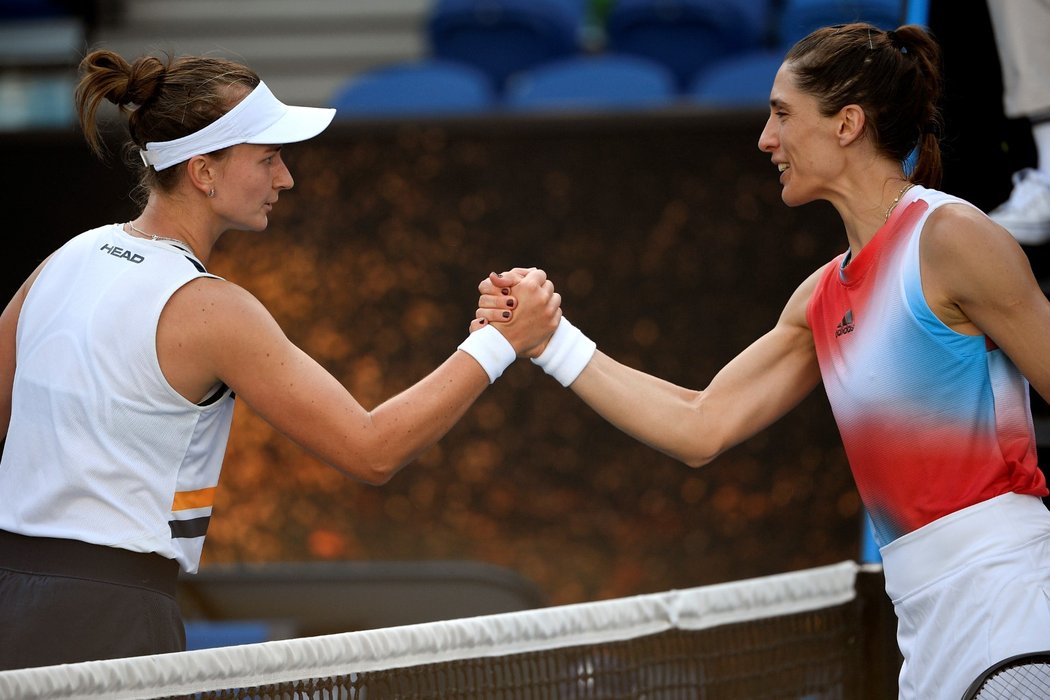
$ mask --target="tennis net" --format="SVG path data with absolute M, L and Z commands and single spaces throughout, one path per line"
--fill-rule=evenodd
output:
M 574 699 L 799 698 L 829 700 L 895 696 L 893 659 L 887 652 L 885 608 L 879 568 L 847 563 L 735 582 L 619 599 L 339 634 L 161 655 L 0 672 L 0 697 L 24 699 L 93 698 L 327 698 L 348 700 L 478 698 L 501 700 Z

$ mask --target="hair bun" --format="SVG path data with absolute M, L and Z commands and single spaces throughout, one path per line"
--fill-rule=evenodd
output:
M 153 56 L 145 56 L 138 59 L 129 66 L 125 98 L 121 104 L 129 104 L 142 105 L 155 96 L 162 86 L 167 69 L 166 65 L 158 58 Z

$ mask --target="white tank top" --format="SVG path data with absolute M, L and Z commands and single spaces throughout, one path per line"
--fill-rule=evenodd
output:
M 72 539 L 139 552 L 153 552 L 176 560 L 187 573 L 197 570 L 232 420 L 234 394 L 224 387 L 197 406 L 179 395 L 162 375 L 156 351 L 156 332 L 161 311 L 176 290 L 197 277 L 214 277 L 188 253 L 168 243 L 131 237 L 115 224 L 88 231 L 71 240 L 53 255 L 30 288 L 19 317 L 11 419 L 0 468 L 0 529 L 25 535 Z

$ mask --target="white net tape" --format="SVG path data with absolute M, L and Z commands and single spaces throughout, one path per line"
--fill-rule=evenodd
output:
M 611 600 L 357 632 L 169 654 L 0 672 L 0 698 L 45 699 L 105 698 L 115 700 L 185 694 L 333 676 L 473 658 L 513 654 L 632 639 L 673 629 L 700 630 L 724 625 L 810 611 L 853 601 L 858 565 L 851 561 L 809 570 L 728 583 Z

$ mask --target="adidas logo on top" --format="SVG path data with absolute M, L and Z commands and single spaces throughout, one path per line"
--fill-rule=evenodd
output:
M 838 337 L 854 331 L 854 321 L 852 309 L 851 309 L 846 312 L 843 318 L 837 326 L 835 336 Z

